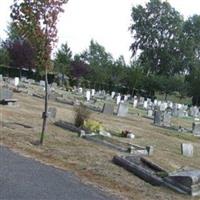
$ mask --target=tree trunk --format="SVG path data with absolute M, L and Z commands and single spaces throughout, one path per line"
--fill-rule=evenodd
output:
M 168 94 L 166 92 L 165 94 L 165 101 L 167 101 L 167 98 Z
M 46 130 L 47 117 L 48 101 L 48 82 L 47 71 L 47 67 L 45 70 L 45 103 L 43 115 L 42 118 L 43 116 L 43 123 L 41 135 L 40 140 L 40 144 L 42 145 L 43 143 L 45 130 Z

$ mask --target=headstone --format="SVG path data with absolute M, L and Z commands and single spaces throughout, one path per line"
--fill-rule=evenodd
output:
M 0 75 L 0 82 L 4 81 L 3 80 L 3 77 L 1 73 Z
M 182 107 L 179 109 L 178 108 L 178 113 L 177 111 L 178 117 L 184 117 L 185 115 L 184 116 L 184 111 Z
M 90 101 L 90 91 L 88 89 L 86 92 L 86 100 L 89 101 Z
M 154 124 L 158 125 L 162 125 L 162 113 L 159 109 L 155 109 L 154 114 Z
M 111 91 L 111 95 L 112 99 L 114 98 L 115 94 L 114 90 L 112 93 Z
M 113 115 L 114 109 L 114 104 L 109 103 L 105 103 L 103 107 L 103 111 L 102 111 L 104 114 Z
M 168 182 L 177 188 L 181 189 L 183 191 L 188 194 L 192 196 L 199 196 L 200 194 L 200 186 L 199 188 L 200 182 L 200 170 L 196 169 L 189 168 L 185 169 L 184 169 L 173 172 L 168 174 L 168 177 L 164 178 L 164 180 Z
M 128 99 L 128 95 L 124 95 L 124 101 L 127 101 Z
M 181 151 L 182 155 L 189 157 L 192 157 L 193 155 L 193 145 L 191 144 L 182 143 L 181 146 Z
M 56 118 L 56 114 L 57 110 L 55 107 L 49 107 L 48 110 L 48 118 L 51 119 L 55 119 Z
M 167 107 L 167 103 L 164 102 L 160 104 L 160 111 L 165 111 L 165 110 Z
M 128 105 L 123 103 L 120 103 L 118 107 L 117 114 L 117 116 L 126 117 L 128 113 Z
M 92 89 L 91 92 L 91 96 L 94 97 L 95 93 L 95 89 Z
M 15 77 L 14 80 L 14 86 L 18 86 L 19 84 L 19 77 Z
M 6 88 L 0 88 L 0 101 L 7 99 L 12 99 L 13 93 L 12 91 Z
M 154 101 L 154 105 L 157 106 L 158 100 L 156 98 Z
M 170 127 L 171 125 L 171 113 L 169 112 L 164 112 L 163 117 L 163 126 Z
M 133 102 L 133 107 L 136 108 L 138 104 L 138 100 L 136 99 L 134 99 Z
M 153 117 L 153 110 L 149 109 L 148 111 L 147 109 L 147 116 L 149 117 Z
M 144 109 L 147 109 L 148 108 L 148 104 L 147 101 L 144 101 L 143 106 Z
M 193 122 L 192 129 L 192 133 L 197 136 L 200 136 L 200 122 Z
M 127 136 L 127 138 L 132 139 L 136 138 L 134 137 L 136 136 L 132 133 L 128 133 Z
M 146 146 L 146 150 L 147 150 L 149 156 L 153 155 L 154 147 L 152 146 Z
M 116 104 L 119 105 L 121 101 L 121 97 L 122 96 L 118 95 L 116 100 Z
M 81 88 L 78 88 L 78 93 L 81 94 L 83 93 L 83 88 L 79 87 Z
M 45 81 L 44 80 L 40 80 L 40 81 L 39 85 L 43 87 L 45 87 Z

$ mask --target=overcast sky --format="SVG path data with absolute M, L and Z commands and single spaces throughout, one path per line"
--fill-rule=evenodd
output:
M 131 23 L 131 7 L 140 4 L 144 5 L 149 0 L 69 0 L 65 7 L 65 13 L 60 15 L 60 20 L 58 26 L 58 36 L 59 40 L 58 47 L 63 43 L 67 42 L 70 47 L 74 53 L 79 53 L 88 48 L 90 40 L 93 39 L 106 48 L 106 50 L 112 54 L 115 59 L 120 55 L 124 55 L 127 62 L 129 62 L 131 54 L 129 50 L 130 45 L 132 41 L 130 32 L 127 30 Z M 186 18 L 194 14 L 200 14 L 200 0 L 168 0 L 168 2 L 180 12 Z M 6 35 L 5 31 L 8 23 L 10 19 L 9 16 L 10 12 L 9 7 L 13 0 L 0 0 L 0 38 L 5 39 Z

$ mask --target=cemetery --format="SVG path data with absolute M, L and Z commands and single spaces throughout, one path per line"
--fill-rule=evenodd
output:
M 86 0 L 80 7 L 78 21 L 64 19 L 65 25 L 61 25 L 60 16 L 68 7 L 68 0 L 45 1 L 39 0 L 19 1 L 13 0 L 13 3 L 5 1 L 0 6 L 9 4 L 9 12 L 10 19 L 5 30 L 6 37 L 0 39 L 0 146 L 3 150 L 0 155 L 11 155 L 4 158 L 0 164 L 0 199 L 5 196 L 11 199 L 7 191 L 14 186 L 16 197 L 27 195 L 33 199 L 35 194 L 30 193 L 35 187 L 37 195 L 49 195 L 52 199 L 52 192 L 59 199 L 61 193 L 70 200 L 74 195 L 80 199 L 88 199 L 92 193 L 98 199 L 108 199 L 161 200 L 196 200 L 200 198 L 200 67 L 200 41 L 199 37 L 200 15 L 195 14 L 186 16 L 181 14 L 167 1 L 155 0 L 141 1 L 141 5 L 136 5 L 135 1 L 121 4 L 113 1 L 103 12 L 105 16 L 104 21 L 95 18 L 99 10 L 105 8 L 104 3 L 86 5 Z M 111 54 L 95 40 L 95 31 L 108 42 L 109 49 L 113 49 Z M 122 23 L 126 26 L 130 39 L 122 33 Z M 111 9 L 116 12 L 111 13 L 117 24 L 107 19 Z M 85 35 L 91 38 L 88 48 L 85 47 Z M 129 11 L 129 23 L 122 13 L 123 8 L 126 15 Z M 43 169 L 29 173 L 33 166 Z M 76 4 L 72 0 L 69 4 L 69 10 Z M 61 29 L 69 34 L 61 36 Z M 44 187 L 44 179 L 51 187 Z M 18 175 L 22 176 L 21 180 L 14 181 Z M 5 184 L 4 193 L 2 197 L 1 188 Z M 95 24 L 86 24 L 93 19 Z M 38 178 L 32 177 L 31 173 L 36 174 Z M 86 20 L 85 16 L 86 12 L 90 14 Z M 58 189 L 54 180 L 58 180 Z M 65 38 L 65 43 L 59 42 Z M 74 24 L 72 29 L 69 24 Z M 72 48 L 75 43 L 77 48 Z M 23 174 L 29 179 L 24 179 Z
M 17 99 L 17 104 L 4 104 L 2 101 L 0 107 L 2 111 L 1 126 L 1 140 L 3 145 L 7 146 L 24 155 L 30 156 L 45 163 L 64 169 L 69 169 L 76 173 L 83 179 L 96 184 L 107 190 L 107 185 L 109 185 L 109 190 L 113 192 L 118 188 L 120 195 L 130 198 L 137 194 L 138 198 L 143 198 L 150 195 L 153 199 L 156 190 L 156 195 L 163 199 L 170 197 L 176 199 L 188 199 L 192 196 L 198 196 L 200 191 L 199 189 L 200 171 L 199 165 L 200 161 L 199 136 L 199 113 L 196 108 L 189 108 L 185 105 L 178 105 L 172 102 L 153 102 L 149 99 L 146 101 L 142 98 L 128 96 L 130 97 L 119 101 L 119 94 L 115 97 L 111 94 L 100 91 L 93 91 L 89 89 L 82 89 L 76 88 L 72 91 L 68 91 L 54 84 L 49 85 L 48 128 L 45 137 L 45 146 L 36 146 L 39 135 L 41 126 L 41 111 L 43 106 L 44 96 L 43 84 L 40 82 L 32 82 L 23 78 L 16 86 L 12 78 L 5 78 L 1 83 L 1 100 L 8 99 Z M 82 114 L 87 111 L 88 115 L 85 120 L 83 126 L 78 127 L 74 121 L 78 112 L 78 108 Z M 142 193 L 137 193 L 141 188 L 141 184 L 143 189 Z M 180 115 L 177 112 L 184 113 Z

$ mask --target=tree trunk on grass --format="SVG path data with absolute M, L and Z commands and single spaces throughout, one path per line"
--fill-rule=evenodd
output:
M 45 129 L 46 131 L 47 116 L 48 118 L 47 114 L 48 106 L 48 82 L 47 71 L 47 67 L 45 70 L 45 103 L 43 115 L 42 118 L 43 116 L 43 123 L 41 135 L 40 139 L 40 143 L 41 145 L 43 144 Z

